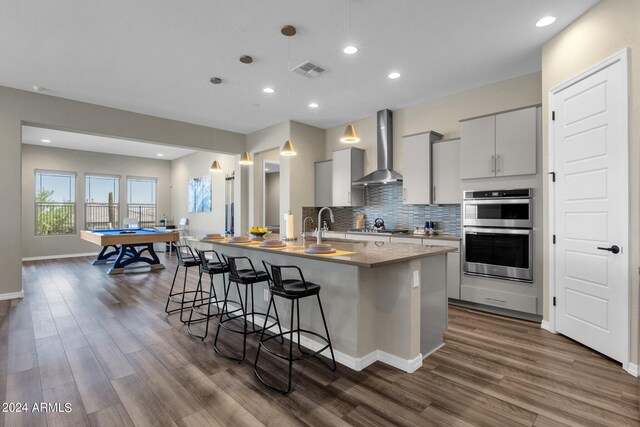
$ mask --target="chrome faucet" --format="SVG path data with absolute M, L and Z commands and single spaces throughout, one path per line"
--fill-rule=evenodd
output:
M 318 216 L 318 223 L 317 221 L 318 226 L 317 239 L 317 244 L 320 244 L 322 241 L 322 231 L 319 226 L 321 223 L 321 217 L 324 210 L 328 210 L 330 214 L 330 219 L 331 223 L 335 222 L 333 213 L 330 207 L 324 207 L 319 211 Z
M 307 220 L 310 220 L 313 225 L 313 219 L 310 217 L 305 217 L 303 221 L 302 240 L 303 245 L 304 245 L 306 232 L 306 224 Z

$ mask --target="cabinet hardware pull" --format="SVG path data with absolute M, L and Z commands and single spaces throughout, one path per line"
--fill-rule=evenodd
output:
M 434 184 L 433 188 L 433 192 L 432 199 L 435 204 L 436 200 L 436 187 Z
M 348 192 L 348 202 L 350 205 L 351 201 L 351 192 Z
M 494 298 L 485 297 L 486 300 L 498 302 L 502 303 L 506 303 L 506 301 L 504 300 L 502 300 Z
M 490 158 L 490 162 L 491 174 L 494 175 L 495 175 L 495 156 L 491 156 Z
M 501 170 L 501 164 L 502 158 L 501 160 L 501 155 L 497 155 L 496 158 L 496 175 L 500 174 Z

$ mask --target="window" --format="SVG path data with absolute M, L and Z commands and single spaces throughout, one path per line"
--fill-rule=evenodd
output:
M 119 188 L 120 178 L 116 176 L 96 175 L 85 175 L 85 228 L 89 230 L 118 227 L 119 222 Z
M 157 180 L 154 178 L 128 177 L 127 181 L 128 187 L 128 196 L 127 217 L 132 218 L 137 218 L 141 228 L 156 226 L 156 184 Z
M 35 173 L 35 234 L 39 236 L 52 235 L 66 235 L 75 234 L 75 190 L 76 174 L 71 172 L 37 171 Z

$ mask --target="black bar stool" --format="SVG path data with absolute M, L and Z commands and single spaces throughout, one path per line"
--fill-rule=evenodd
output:
M 314 283 L 305 281 L 301 268 L 294 266 L 275 265 L 262 261 L 267 272 L 271 271 L 269 282 L 271 296 L 267 312 L 268 317 L 272 303 L 276 309 L 274 295 L 291 301 L 291 320 L 289 332 L 269 336 L 265 338 L 264 329 L 261 335 L 254 365 L 254 371 L 258 379 L 268 387 L 286 394 L 291 390 L 292 380 L 292 370 L 293 362 L 299 360 L 311 357 L 315 357 L 328 348 L 331 354 L 332 364 L 319 357 L 317 358 L 334 372 L 337 367 L 328 329 L 319 294 L 321 286 Z M 276 357 L 288 361 L 288 383 L 286 389 L 279 388 L 265 380 L 260 374 L 258 364 L 261 348 Z M 299 303 L 300 299 L 316 295 L 324 326 L 326 337 L 312 331 L 300 328 L 300 310 Z M 316 352 L 305 352 L 300 345 L 300 332 L 316 336 L 327 344 Z M 269 348 L 266 344 L 271 339 L 282 337 L 287 334 L 289 335 L 289 348 L 288 355 L 283 355 Z M 282 272 L 286 269 L 297 270 L 300 278 L 290 279 L 284 279 Z M 293 333 L 297 333 L 297 345 L 300 355 L 293 357 Z M 297 313 L 297 326 L 294 330 L 294 302 Z
M 222 275 L 223 291 L 224 296 L 228 294 L 225 276 L 229 271 L 227 263 L 223 261 L 215 250 L 204 250 L 194 249 L 199 259 L 199 279 L 189 318 L 187 322 L 187 330 L 191 335 L 204 340 L 208 334 L 209 323 L 209 319 L 220 315 L 221 311 L 220 304 L 222 301 L 218 299 L 215 289 L 214 280 L 214 275 Z M 201 322 L 206 320 L 205 332 L 203 336 L 195 334 L 191 329 L 191 324 Z M 206 272 L 210 277 L 210 286 L 208 292 L 203 292 L 202 277 Z M 216 312 L 211 315 L 211 307 L 214 304 L 216 308 Z M 205 304 L 207 308 L 206 312 L 200 311 Z M 193 319 L 194 313 L 200 317 Z M 199 291 L 201 299 L 196 298 Z M 208 295 L 205 299 L 204 294 Z
M 183 313 L 185 309 L 185 304 L 189 305 L 192 301 L 189 300 L 185 301 L 185 295 L 190 294 L 194 294 L 194 298 L 195 300 L 197 291 L 187 291 L 186 289 L 187 273 L 189 268 L 200 266 L 200 261 L 194 254 L 190 246 L 186 245 L 176 245 L 176 252 L 178 260 L 172 283 L 165 307 L 165 312 L 168 314 L 172 314 L 180 310 L 180 319 L 184 324 L 186 321 L 183 317 Z M 181 266 L 185 269 L 182 291 L 173 293 L 178 271 Z M 176 303 L 180 307 L 169 310 L 169 303 Z
M 269 277 L 266 271 L 256 271 L 250 259 L 244 256 L 232 257 L 227 257 L 223 255 L 230 269 L 229 278 L 229 283 L 236 283 L 236 286 L 241 285 L 245 286 L 245 296 L 243 300 L 238 288 L 238 294 L 242 310 L 242 314 L 232 314 L 239 310 L 229 311 L 228 302 L 228 292 L 230 285 L 227 288 L 214 342 L 214 350 L 220 355 L 227 358 L 238 361 L 244 360 L 246 355 L 246 347 L 247 335 L 250 333 L 260 333 L 277 325 L 282 334 L 277 311 L 275 309 L 275 316 L 270 316 L 266 313 L 256 312 L 254 304 L 254 284 L 268 281 Z M 243 347 L 241 357 L 235 357 L 224 353 L 218 347 L 218 339 L 220 335 L 221 328 L 234 333 L 238 333 L 243 335 Z M 242 319 L 243 323 L 241 331 L 226 324 L 237 319 Z M 257 326 L 255 316 L 265 316 L 264 327 Z M 251 320 L 252 326 L 250 332 L 248 329 L 248 317 L 251 316 Z M 251 291 L 251 307 L 249 307 L 249 288 Z M 267 327 L 267 322 L 270 319 L 274 322 Z M 243 264 L 247 268 L 239 268 Z

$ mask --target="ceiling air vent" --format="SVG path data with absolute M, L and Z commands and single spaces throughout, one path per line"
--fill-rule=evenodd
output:
M 327 70 L 320 66 L 309 61 L 305 61 L 305 62 L 291 69 L 291 71 L 301 75 L 308 78 L 315 78 L 319 76 Z

